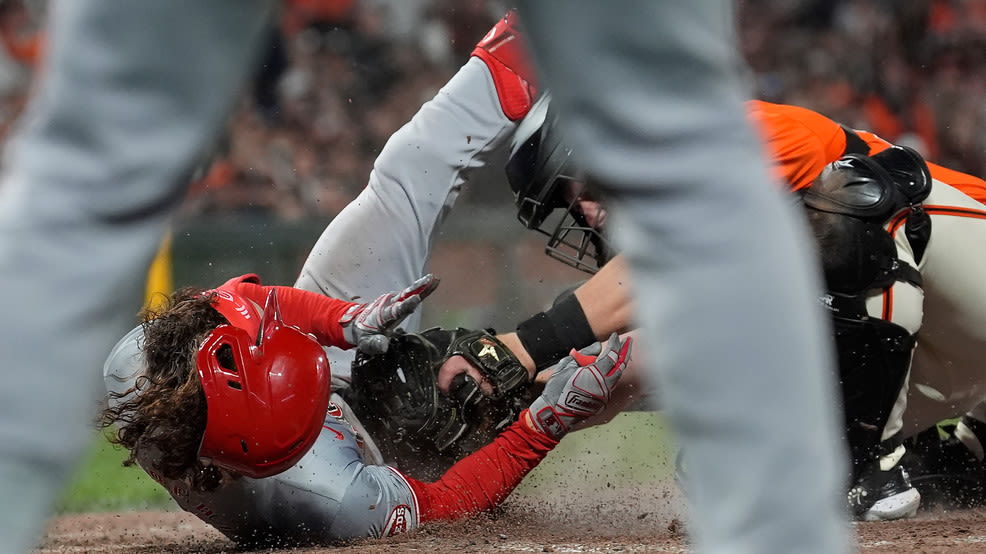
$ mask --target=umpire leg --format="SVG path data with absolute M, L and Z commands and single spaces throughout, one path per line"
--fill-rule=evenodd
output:
M 652 344 L 648 351 L 661 401 L 688 459 L 696 550 L 703 552 L 844 552 L 850 549 L 842 496 L 843 454 L 838 438 L 832 365 L 826 322 L 813 300 L 821 289 L 819 273 L 807 250 L 809 236 L 766 173 L 763 155 L 742 113 L 741 59 L 726 22 L 726 3 L 706 0 L 687 2 L 632 0 L 598 3 L 539 0 L 523 2 L 521 15 L 546 82 L 562 114 L 562 124 L 590 172 L 607 185 L 618 214 L 617 236 L 631 263 L 641 321 Z
M 269 10 L 265 0 L 115 0 L 93 1 L 65 0 L 49 5 L 47 53 L 38 86 L 9 149 L 0 194 L 0 348 L 5 355 L 0 400 L 0 552 L 25 552 L 31 547 L 81 451 L 89 443 L 101 395 L 99 369 L 112 343 L 133 324 L 148 266 L 159 244 L 169 215 L 183 197 L 191 170 L 225 119 L 247 71 L 252 48 Z

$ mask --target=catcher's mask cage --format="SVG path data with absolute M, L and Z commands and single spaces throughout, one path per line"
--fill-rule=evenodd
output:
M 611 245 L 600 230 L 591 226 L 575 204 L 587 194 L 584 176 L 576 169 L 572 159 L 572 149 L 562 141 L 557 128 L 557 118 L 550 109 L 550 94 L 544 94 L 535 103 L 516 129 L 511 145 L 511 153 L 505 168 L 508 181 L 514 193 L 519 219 L 524 226 L 549 237 L 545 250 L 547 255 L 588 273 L 594 273 L 615 255 Z
M 252 478 L 262 478 L 277 474 L 291 467 L 310 450 L 320 433 L 328 407 L 330 392 L 330 369 L 324 350 L 315 339 L 282 321 L 276 291 L 271 289 L 255 335 L 235 325 L 220 325 L 205 338 L 197 353 L 197 369 L 207 401 L 207 423 L 198 455 L 205 461 Z

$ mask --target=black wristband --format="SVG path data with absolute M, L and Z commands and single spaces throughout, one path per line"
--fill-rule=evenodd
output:
M 520 341 L 534 362 L 538 371 L 545 369 L 567 355 L 573 348 L 577 350 L 596 342 L 596 338 L 578 300 L 574 294 L 567 294 L 546 312 L 541 312 L 522 322 L 517 327 L 517 334 Z

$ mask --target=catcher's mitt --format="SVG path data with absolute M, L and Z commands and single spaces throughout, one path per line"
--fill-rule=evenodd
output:
M 530 390 L 528 373 L 513 354 L 488 331 L 459 329 L 445 330 L 433 328 L 419 334 L 401 333 L 393 335 L 386 354 L 371 356 L 358 353 L 352 369 L 352 383 L 347 393 L 347 401 L 380 448 L 385 460 L 413 477 L 424 480 L 435 480 L 456 461 L 492 441 L 501 430 L 514 421 L 536 395 Z M 478 368 L 494 389 L 493 396 L 483 395 L 474 379 L 462 374 L 454 379 L 448 396 L 437 389 L 437 374 L 443 363 L 453 355 L 461 355 Z
M 482 373 L 485 379 L 492 387 L 493 391 L 490 396 L 494 399 L 500 399 L 511 394 L 530 381 L 530 375 L 514 354 L 493 334 L 492 330 L 471 330 L 459 328 L 454 331 L 432 328 L 421 333 L 423 337 L 430 341 L 441 351 L 445 353 L 442 362 L 455 355 L 463 356 Z M 452 394 L 466 402 L 479 392 L 478 383 L 461 375 L 458 388 L 454 382 Z

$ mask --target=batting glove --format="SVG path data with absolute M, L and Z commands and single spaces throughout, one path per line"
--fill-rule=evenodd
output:
M 430 273 L 415 282 L 403 291 L 384 294 L 370 303 L 355 305 L 348 309 L 340 319 L 344 338 L 350 344 L 357 347 L 365 355 L 378 355 L 386 352 L 389 345 L 389 335 L 400 323 L 414 311 L 421 302 L 437 288 L 439 280 Z
M 531 423 L 535 429 L 558 441 L 576 424 L 602 411 L 610 399 L 613 390 L 629 360 L 632 340 L 628 337 L 621 342 L 617 334 L 613 332 L 604 348 L 602 343 L 595 343 L 578 352 L 574 351 L 560 362 L 545 386 L 543 394 L 530 405 Z

